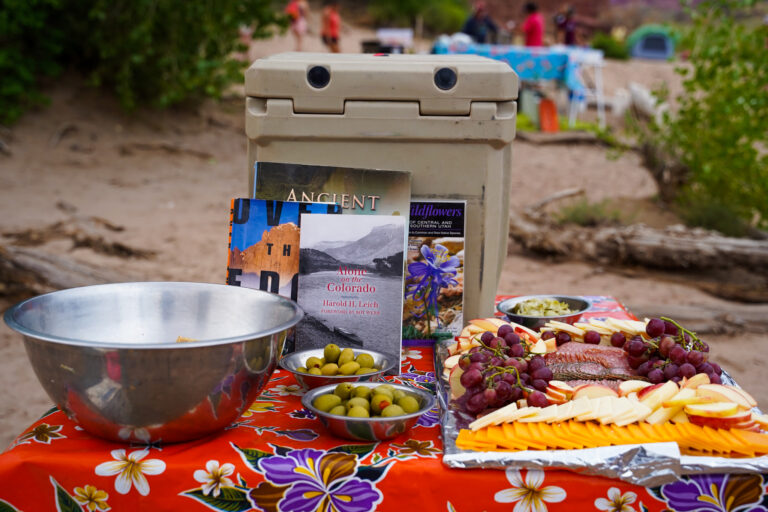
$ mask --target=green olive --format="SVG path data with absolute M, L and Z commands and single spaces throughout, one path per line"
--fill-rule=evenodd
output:
M 355 361 L 359 364 L 361 368 L 374 368 L 374 361 L 373 357 L 369 354 L 365 353 L 359 353 L 355 359 Z
M 359 368 L 355 373 L 355 375 L 363 375 L 373 373 L 377 371 L 379 371 L 373 368 Z
M 392 404 L 384 408 L 381 412 L 381 417 L 390 417 L 401 416 L 405 414 L 405 412 L 402 407 L 396 404 Z
M 330 414 L 342 416 L 346 416 L 347 409 L 345 406 L 340 404 L 340 405 L 335 406 L 327 412 Z
M 307 373 L 307 368 L 303 366 L 299 367 L 298 367 L 296 371 L 302 373 Z
M 412 396 L 407 396 L 403 397 L 396 401 L 397 406 L 398 405 L 408 414 L 417 412 L 421 408 L 418 400 Z
M 340 396 L 344 400 L 349 399 L 351 394 L 352 389 L 352 385 L 347 382 L 342 382 L 337 385 L 334 390 L 334 394 Z
M 341 404 L 342 400 L 339 396 L 332 394 L 324 394 L 320 395 L 314 399 L 313 404 L 316 408 L 324 412 L 328 412 L 328 411 L 336 406 Z
M 335 344 L 329 344 L 324 347 L 324 357 L 327 362 L 332 363 L 336 363 L 341 352 L 340 348 Z
M 395 389 L 393 392 L 393 397 L 395 402 L 397 403 L 397 401 L 407 395 L 406 394 L 405 392 L 399 389 Z
M 313 367 L 309 369 L 307 373 L 308 373 L 312 375 L 322 375 L 321 369 L 317 367 Z
M 360 397 L 366 399 L 366 400 L 370 398 L 371 396 L 371 388 L 364 386 L 358 386 L 353 389 L 352 395 L 356 397 Z
M 347 416 L 350 417 L 370 417 L 370 415 L 368 411 L 362 407 L 358 406 L 353 407 L 347 411 Z
M 354 351 L 350 348 L 344 348 L 340 353 L 338 357 L 337 364 L 341 366 L 346 363 L 354 360 Z
M 390 397 L 391 401 L 393 401 L 395 388 L 390 385 L 384 384 L 378 386 L 373 390 L 373 394 L 384 394 Z
M 322 374 L 326 376 L 333 376 L 337 375 L 338 371 L 339 368 L 337 364 L 333 363 L 326 363 L 321 369 Z
M 343 375 L 351 375 L 356 373 L 360 369 L 360 365 L 355 361 L 351 361 L 346 363 L 339 367 L 339 373 Z
M 392 404 L 392 397 L 384 394 L 374 394 L 370 401 L 371 409 L 375 414 L 380 414 L 383 409 Z
M 352 408 L 357 406 L 365 408 L 366 410 L 370 410 L 371 407 L 369 402 L 365 398 L 357 397 L 353 397 L 348 400 L 346 406 L 348 410 Z
M 318 368 L 322 367 L 323 363 L 322 362 L 319 358 L 312 356 L 307 359 L 305 365 L 308 369 L 314 368 Z

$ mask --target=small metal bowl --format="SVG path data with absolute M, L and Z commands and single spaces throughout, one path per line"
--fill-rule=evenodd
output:
M 591 306 L 590 302 L 581 297 L 557 295 L 529 295 L 516 297 L 504 300 L 497 305 L 497 309 L 502 313 L 511 321 L 537 331 L 548 322 L 554 320 L 570 324 L 575 323 Z M 568 304 L 572 312 L 566 315 L 546 316 L 531 316 L 521 315 L 514 312 L 515 308 L 518 304 L 531 299 L 554 299 Z
M 394 357 L 380 352 L 363 349 L 353 349 L 355 356 L 361 353 L 372 355 L 374 362 L 374 366 L 380 368 L 380 370 L 362 375 L 351 375 L 319 376 L 297 371 L 298 368 L 303 366 L 309 357 L 324 358 L 324 349 L 309 349 L 285 355 L 279 360 L 278 365 L 283 369 L 293 374 L 299 384 L 305 391 L 323 386 L 345 382 L 380 381 L 383 374 L 392 369 L 398 362 Z
M 409 394 L 419 401 L 420 408 L 417 412 L 395 417 L 375 417 L 363 418 L 334 415 L 319 410 L 312 404 L 315 398 L 320 395 L 334 392 L 335 384 L 314 389 L 304 394 L 302 398 L 302 405 L 307 409 L 313 412 L 333 435 L 346 439 L 364 441 L 381 441 L 391 439 L 400 435 L 412 428 L 422 415 L 434 407 L 435 398 L 431 393 L 414 387 L 386 382 L 393 387 Z M 374 388 L 382 384 L 378 382 L 360 382 L 356 385 Z

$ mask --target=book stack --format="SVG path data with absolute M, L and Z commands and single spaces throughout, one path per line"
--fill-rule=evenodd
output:
M 324 347 L 328 343 L 376 350 L 399 358 L 403 344 L 428 343 L 458 334 L 462 326 L 465 201 L 411 200 L 409 172 L 262 162 L 254 165 L 253 198 L 232 200 L 227 277 L 227 284 L 255 288 L 286 296 L 296 301 L 305 312 L 305 319 L 297 326 L 293 346 L 295 350 Z

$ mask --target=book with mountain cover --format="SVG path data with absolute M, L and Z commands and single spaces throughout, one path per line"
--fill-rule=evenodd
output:
M 391 355 L 399 361 L 401 352 L 401 326 L 403 295 L 404 242 L 406 226 L 404 216 L 370 215 L 305 215 L 301 219 L 299 279 L 298 277 L 298 303 L 305 312 L 305 319 L 296 327 L 296 350 L 320 348 L 331 342 L 344 347 L 371 349 Z
M 464 255 L 466 201 L 432 200 L 412 200 L 411 204 L 405 285 L 405 296 L 402 322 L 404 343 L 408 344 L 413 340 L 435 340 L 452 338 L 460 333 L 463 327 Z
M 333 204 L 317 204 L 247 199 L 231 199 L 229 245 L 226 282 L 231 285 L 253 288 L 271 292 L 296 300 L 298 285 L 300 228 L 302 214 L 339 214 L 342 208 Z

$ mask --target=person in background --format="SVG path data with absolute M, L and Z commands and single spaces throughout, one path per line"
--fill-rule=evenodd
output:
M 538 5 L 533 2 L 529 2 L 524 5 L 524 10 L 527 16 L 521 27 L 525 40 L 525 46 L 534 47 L 538 47 L 543 46 L 544 20 L 538 9 Z
M 568 46 L 574 46 L 577 44 L 576 37 L 576 31 L 577 25 L 574 14 L 574 8 L 571 6 L 565 6 L 554 18 L 555 25 L 557 29 L 558 36 L 557 40 Z M 562 32 L 562 38 L 560 35 Z
M 341 20 L 338 10 L 339 4 L 337 0 L 330 0 L 326 2 L 322 12 L 322 25 L 321 36 L 323 42 L 332 53 L 340 53 L 339 44 Z
M 285 13 L 290 17 L 290 27 L 295 39 L 295 47 L 296 51 L 301 51 L 303 37 L 306 33 L 307 29 L 307 16 L 309 9 L 309 7 L 306 0 L 290 0 L 285 9 Z
M 476 1 L 473 7 L 473 11 L 469 18 L 465 21 L 461 32 L 466 34 L 473 38 L 474 41 L 482 44 L 490 41 L 487 34 L 492 32 L 494 39 L 498 32 L 498 28 L 489 15 L 485 1 Z

